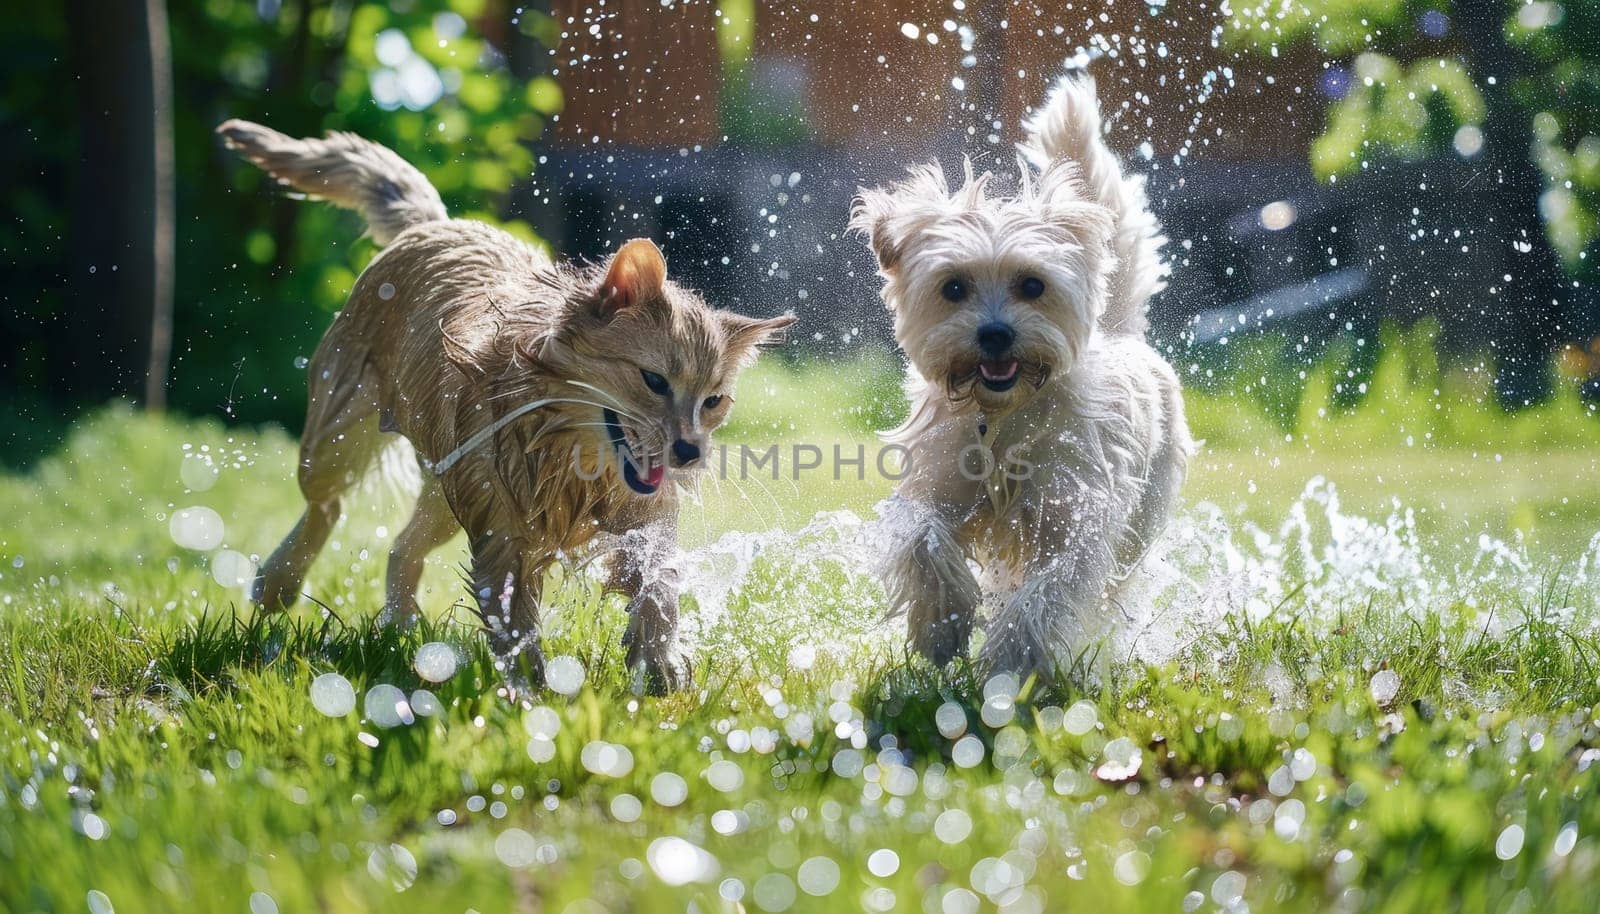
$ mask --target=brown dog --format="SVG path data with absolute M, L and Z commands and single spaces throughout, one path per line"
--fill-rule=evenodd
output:
M 685 687 L 692 679 L 677 640 L 676 576 L 664 565 L 677 539 L 675 480 L 699 464 L 710 432 L 727 419 L 735 376 L 793 316 L 759 320 L 715 309 L 667 279 L 663 254 L 647 239 L 630 240 L 602 267 L 583 269 L 557 263 L 507 233 L 482 223 L 449 219 L 438 194 L 423 175 L 390 150 L 347 133 L 300 140 L 236 119 L 217 128 L 227 145 L 289 187 L 361 213 L 382 250 L 362 274 L 310 363 L 308 415 L 300 452 L 299 483 L 308 505 L 296 527 L 263 565 L 252 596 L 269 609 L 294 603 L 307 570 L 340 515 L 342 498 L 365 473 L 389 431 L 405 435 L 418 453 L 425 481 L 413 515 L 390 549 L 385 619 L 407 625 L 417 616 L 416 593 L 425 558 L 463 526 L 469 535 L 473 599 L 506 674 L 516 686 L 543 683 L 538 610 L 543 573 L 561 553 L 584 547 L 601 534 L 628 534 L 612 562 L 612 586 L 629 597 L 627 660 L 653 691 Z

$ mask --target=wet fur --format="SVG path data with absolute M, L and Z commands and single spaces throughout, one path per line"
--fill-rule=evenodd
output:
M 954 190 L 936 167 L 914 168 L 905 182 L 862 192 L 851 221 L 876 252 L 898 341 L 911 360 L 909 419 L 889 437 L 911 449 L 910 471 L 882 512 L 890 548 L 881 569 L 893 610 L 907 615 L 911 646 L 940 665 L 965 653 L 981 605 L 994 603 L 979 661 L 981 669 L 1052 677 L 1098 639 L 1118 586 L 1168 520 L 1193 449 L 1177 377 L 1144 339 L 1148 298 L 1164 286 L 1163 237 L 1146 201 L 1142 178 L 1127 176 L 1103 141 L 1093 83 L 1083 76 L 1064 79 L 1028 126 L 1017 193 L 996 194 L 991 176 L 968 173 Z M 978 383 L 977 327 L 997 319 L 1014 327 L 1021 378 L 1009 391 L 995 392 Z M 939 291 L 950 277 L 962 277 L 975 291 L 961 302 L 947 302 Z M 1016 283 L 1027 275 L 1044 280 L 1044 295 L 1024 301 Z M 974 459 L 976 445 L 992 455 L 994 471 L 984 477 Z M 972 573 L 971 560 L 983 569 L 983 583 Z
M 543 682 L 538 613 L 543 572 L 561 555 L 583 549 L 607 533 L 626 546 L 613 556 L 611 585 L 629 598 L 628 661 L 656 691 L 684 687 L 692 680 L 677 638 L 677 577 L 669 561 L 675 547 L 678 509 L 674 481 L 691 470 L 674 470 L 653 495 L 640 496 L 623 483 L 621 459 L 605 428 L 604 409 L 615 411 L 630 449 L 642 461 L 665 461 L 670 442 L 681 439 L 705 449 L 710 431 L 726 420 L 735 376 L 791 317 L 761 321 L 709 308 L 698 296 L 664 279 L 665 264 L 649 241 L 632 241 L 607 265 L 584 268 L 558 263 L 500 229 L 473 221 L 449 220 L 427 180 L 388 150 L 350 135 L 298 141 L 260 126 L 232 120 L 218 129 L 229 145 L 291 187 L 361 211 L 383 249 L 357 280 L 348 302 L 325 335 L 309 366 L 309 405 L 299 464 L 299 483 L 308 505 L 299 523 L 263 566 L 253 596 L 268 609 L 293 604 L 305 574 L 342 511 L 342 502 L 392 431 L 411 441 L 425 478 L 414 514 L 390 550 L 384 620 L 407 625 L 417 616 L 416 592 L 425 557 L 464 527 L 469 538 L 471 599 L 512 682 L 527 686 Z M 509 422 L 442 472 L 432 470 L 468 439 L 526 403 L 555 401 Z M 672 401 L 645 387 L 640 368 L 666 375 L 674 384 Z M 703 405 L 714 394 L 726 398 L 712 410 Z

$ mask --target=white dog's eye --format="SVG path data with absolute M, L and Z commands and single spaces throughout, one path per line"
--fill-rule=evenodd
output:
M 960 279 L 950 279 L 942 286 L 941 291 L 942 296 L 952 302 L 959 302 L 967 297 L 968 291 L 965 282 Z
M 1031 276 L 1026 276 L 1018 283 L 1018 293 L 1022 298 L 1030 300 L 1036 299 L 1042 296 L 1045 290 L 1045 284 L 1041 279 Z

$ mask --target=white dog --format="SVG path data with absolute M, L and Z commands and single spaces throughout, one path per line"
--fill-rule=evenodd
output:
M 896 337 L 912 363 L 910 418 L 890 436 L 910 449 L 909 471 L 883 512 L 889 549 L 883 575 L 893 610 L 906 613 L 912 647 L 939 665 L 964 653 L 985 590 L 994 608 L 978 664 L 983 671 L 1053 676 L 1102 629 L 1108 601 L 1167 521 L 1193 448 L 1176 373 L 1145 340 L 1147 301 L 1165 285 L 1164 237 L 1148 206 L 1142 177 L 1125 175 L 1103 140 L 1093 81 L 1069 75 L 1025 127 L 1019 191 L 1010 197 L 991 193 L 992 175 L 974 176 L 969 163 L 963 185 L 952 192 L 937 166 L 912 169 L 908 180 L 860 194 L 851 227 L 868 235 L 886 283 L 882 294 L 894 316 Z M 980 563 L 987 586 L 981 588 L 968 561 Z

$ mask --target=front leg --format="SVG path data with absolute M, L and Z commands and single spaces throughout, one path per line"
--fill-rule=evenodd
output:
M 621 545 L 611 557 L 611 575 L 607 589 L 625 594 L 629 621 L 623 640 L 628 668 L 641 676 L 646 690 L 654 696 L 687 689 L 693 685 L 692 667 L 679 638 L 678 621 L 678 602 L 681 574 L 671 563 L 676 543 L 675 509 L 671 515 L 656 517 L 648 523 L 625 534 Z
M 1064 663 L 1073 661 L 1077 653 L 1089 650 L 1105 631 L 1104 600 L 1116 569 L 1114 532 L 1121 528 L 1117 515 L 1125 509 L 1105 492 L 1091 485 L 1046 501 L 1036 519 L 1025 522 L 1032 535 L 1024 537 L 1026 552 L 1031 553 L 1021 586 L 987 624 L 979 665 L 985 676 L 1007 671 L 1021 678 L 1034 674 L 1052 681 Z
M 957 528 L 935 508 L 897 496 L 884 507 L 882 523 L 889 542 L 881 573 L 891 613 L 903 613 L 907 616 L 908 640 L 914 650 L 941 668 L 952 659 L 965 655 L 982 593 L 967 561 L 967 546 Z
M 912 443 L 907 475 L 892 498 L 879 507 L 882 559 L 878 570 L 888 598 L 890 614 L 906 614 L 910 647 L 940 667 L 966 653 L 982 593 L 968 563 L 971 547 L 965 527 L 981 503 L 981 483 L 963 470 L 962 457 L 965 448 L 978 441 L 976 418 L 953 416 L 931 425 Z
M 544 681 L 544 659 L 540 640 L 539 605 L 542 589 L 544 567 L 526 541 L 501 534 L 490 533 L 471 537 L 472 562 L 471 583 L 474 598 L 496 662 L 514 696 L 542 688 Z

